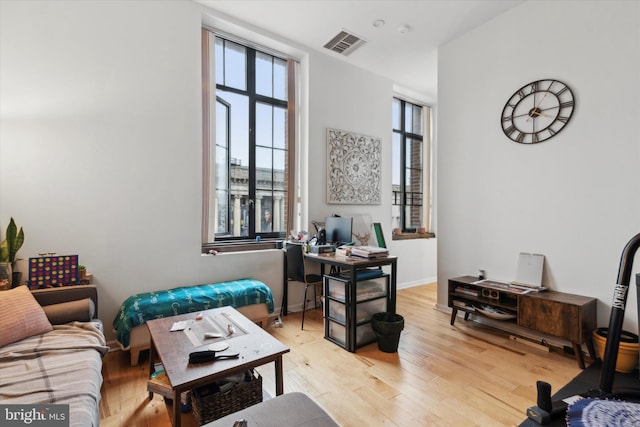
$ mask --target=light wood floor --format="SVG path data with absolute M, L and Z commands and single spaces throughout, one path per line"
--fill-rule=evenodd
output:
M 449 325 L 450 316 L 434 309 L 436 302 L 436 284 L 430 284 L 397 291 L 397 312 L 406 319 L 398 351 L 392 354 L 380 352 L 375 343 L 350 353 L 324 339 L 321 310 L 309 310 L 305 318 L 305 331 L 300 330 L 300 314 L 291 314 L 283 318 L 284 327 L 269 329 L 273 335 L 292 349 L 284 358 L 284 380 L 285 392 L 301 391 L 310 396 L 342 426 L 517 426 L 525 417 L 526 407 L 536 404 L 535 382 L 539 379 L 549 382 L 554 392 L 580 372 L 575 360 L 559 351 L 545 352 L 511 340 L 501 332 L 459 319 L 453 327 Z M 143 353 L 139 367 L 129 367 L 129 352 L 114 351 L 104 358 L 102 397 L 100 405 L 101 425 L 105 427 L 136 426 L 171 426 L 163 399 L 157 395 L 150 402 L 145 388 L 148 375 L 148 353 Z M 273 363 L 259 368 L 265 390 L 273 396 L 275 388 Z M 191 414 L 183 414 L 183 426 L 194 426 L 195 422 Z

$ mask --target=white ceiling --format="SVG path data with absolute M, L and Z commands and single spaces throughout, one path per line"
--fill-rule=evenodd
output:
M 308 47 L 328 54 L 391 79 L 399 86 L 422 95 L 425 99 L 435 101 L 437 94 L 437 48 L 526 0 L 294 0 L 194 0 L 231 17 Z M 322 47 L 342 30 L 347 30 L 366 40 L 365 44 L 345 57 Z M 402 25 L 408 25 L 412 30 L 402 35 L 397 28 Z M 386 21 L 384 26 L 376 28 L 372 24 L 379 19 Z

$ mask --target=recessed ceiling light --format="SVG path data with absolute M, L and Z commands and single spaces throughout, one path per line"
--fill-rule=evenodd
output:
M 412 29 L 409 25 L 405 24 L 401 24 L 397 29 L 397 31 L 401 34 L 405 34 L 411 31 Z
M 380 28 L 384 26 L 385 25 L 385 21 L 382 19 L 378 19 L 373 22 L 373 26 L 376 28 Z

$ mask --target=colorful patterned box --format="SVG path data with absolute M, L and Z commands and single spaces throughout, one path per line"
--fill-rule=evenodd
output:
M 57 287 L 67 285 L 75 285 L 79 284 L 78 275 L 78 255 L 65 255 L 61 256 L 45 256 L 29 258 L 29 279 L 28 284 L 30 289 L 36 289 L 50 287 Z

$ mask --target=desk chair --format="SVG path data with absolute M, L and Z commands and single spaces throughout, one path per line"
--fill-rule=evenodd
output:
M 304 320 L 306 308 L 307 296 L 307 291 L 309 286 L 313 286 L 314 294 L 314 304 L 317 309 L 317 298 L 316 285 L 322 284 L 322 276 L 315 274 L 306 274 L 306 268 L 303 253 L 303 246 L 299 244 L 294 244 L 288 243 L 286 246 L 287 268 L 287 274 L 288 280 L 292 280 L 305 284 L 301 329 L 304 329 Z

